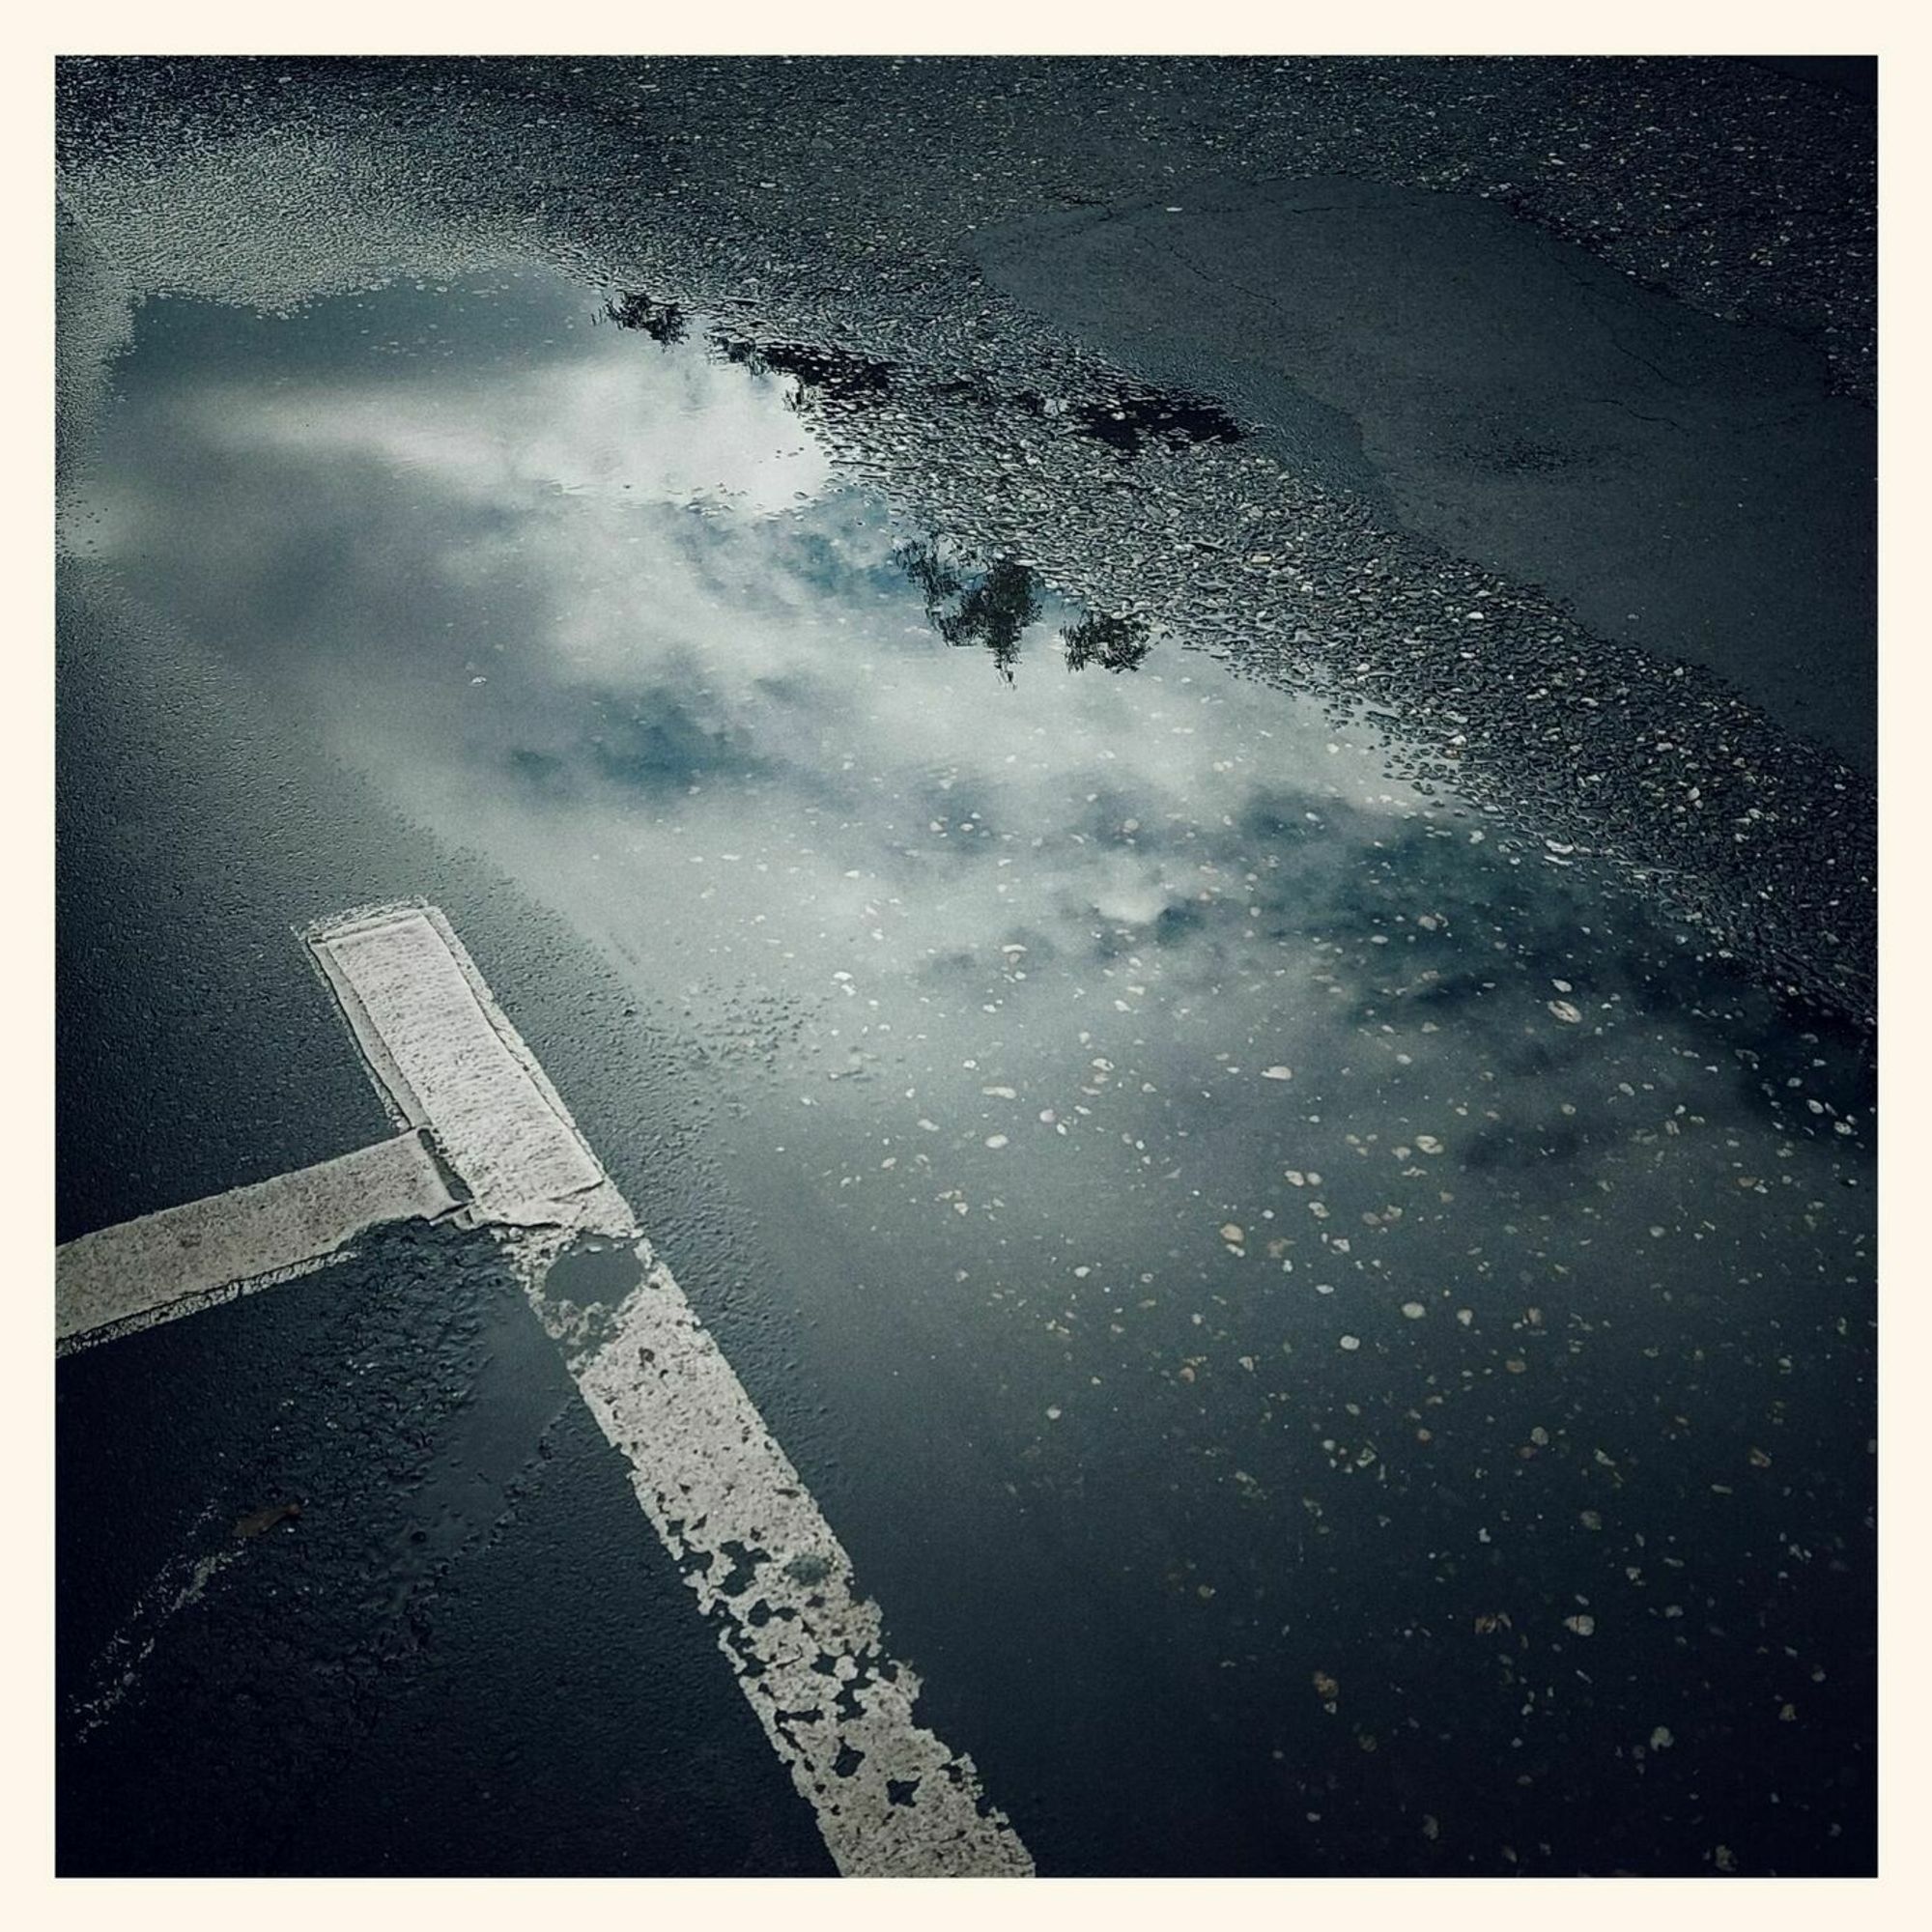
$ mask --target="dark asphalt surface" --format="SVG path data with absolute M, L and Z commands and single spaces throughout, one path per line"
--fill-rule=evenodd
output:
M 824 1849 L 673 1571 L 644 1531 L 627 1482 L 515 1282 L 477 1237 L 395 1229 L 331 1271 L 74 1358 L 60 1371 L 62 1701 L 70 1716 L 59 1759 L 62 1869 L 96 1874 L 814 1876 L 831 1870 Z
M 1045 1872 L 1861 1871 L 1873 1861 L 1871 1055 L 1841 954 L 1861 915 L 1814 859 L 1863 866 L 1857 771 L 1793 735 L 1805 557 L 1845 577 L 1812 611 L 1845 693 L 1868 672 L 1856 100 L 1787 76 L 1613 64 L 1301 65 L 743 69 L 648 64 L 469 70 L 451 108 L 412 66 L 242 71 L 82 63 L 65 74 L 59 822 L 60 1237 L 283 1171 L 376 1139 L 384 1118 L 294 930 L 341 906 L 420 893 L 440 903 L 802 1472 L 927 1684 L 921 1718 L 974 1758 Z M 395 1231 L 342 1266 L 60 1366 L 61 1867 L 71 1872 L 815 1872 L 826 1855 L 594 1427 L 485 1238 Z M 1393 639 L 1471 661 L 1471 630 L 1413 620 L 1405 586 L 1493 611 L 1499 667 L 1557 593 L 1587 618 L 1554 660 L 1591 708 L 1654 719 L 1629 667 L 1693 657 L 1749 696 L 1747 848 L 1683 889 L 1705 926 L 1645 910 L 1575 835 L 1622 820 L 1501 708 L 1563 809 L 1485 810 L 1427 758 L 1408 806 L 1401 744 L 1274 691 L 1307 597 L 1351 610 L 1364 555 Z M 1646 194 L 1733 196 L 1663 296 L 1575 262 L 1589 188 L 1543 170 L 1521 228 L 1473 200 L 1433 228 L 1410 174 L 1478 150 L 1533 87 L 1557 128 L 1601 142 L 1676 89 L 1720 97 L 1752 168 L 1672 151 L 1613 174 L 1630 223 L 1588 243 L 1622 269 L 1644 258 Z M 1345 248 L 1295 298 L 1296 363 L 1239 294 L 1186 320 L 1162 282 L 1308 245 L 1298 188 L 1227 185 L 1232 147 L 1332 180 L 1356 143 L 1350 234 L 1512 266 L 1350 347 Z M 1265 436 L 1117 446 L 1104 402 L 1201 390 Z M 1298 522 L 1240 602 L 1189 547 L 1279 486 Z M 884 971 L 851 872 L 889 810 L 914 905 Z M 926 223 L 957 252 L 923 260 L 858 184 L 919 135 Z M 1758 493 L 1719 551 L 1674 550 L 1613 627 L 1642 548 L 1710 516 L 1727 462 Z M 1396 382 L 1423 342 L 1483 314 L 1525 349 L 1456 359 L 1461 403 Z M 1131 675 L 1053 665 L 1082 607 L 1155 639 Z M 611 329 L 569 344 L 617 289 L 689 302 L 683 348 Z M 1224 909 L 1142 902 L 1185 838 L 1236 882 Z M 1397 724 L 1489 717 L 1418 660 L 1414 683 L 1375 686 Z M 1054 835 L 1003 908 L 957 842 Z M 1145 140 L 1063 116 L 1042 172 L 1022 101 L 1105 98 Z M 1759 224 L 1833 188 L 1782 276 L 1747 269 Z M 1804 863 L 1819 895 L 1743 925 L 1725 907 Z M 767 179 L 815 183 L 823 241 L 761 213 Z M 1698 397 L 1676 430 L 1606 430 L 1661 382 Z M 907 529 L 956 546 L 922 594 L 887 557 Z M 1679 855 L 1719 849 L 1666 744 Z M 1812 725 L 1856 766 L 1870 716 L 1852 698 Z M 755 838 L 773 877 L 713 896 L 706 884 Z M 1009 1078 L 1034 1135 L 1024 1158 L 994 1151 Z M 1633 332 L 1662 375 L 1573 353 Z M 1385 118 L 1424 96 L 1461 122 L 1397 134 Z M 1198 750 L 1159 752 L 1173 704 L 1200 705 Z M 983 570 L 1015 526 L 1043 581 Z M 544 417 L 494 379 L 558 369 Z M 1752 976 L 1771 957 L 1829 1005 L 1793 1005 Z M 1360 533 L 1391 515 L 1436 548 L 1395 551 Z M 1249 1082 L 1293 1028 L 1293 1082 Z M 842 626 L 886 667 L 855 689 Z M 1498 477 L 1498 446 L 1561 457 Z M 878 493 L 826 493 L 830 456 Z M 1000 644 L 1000 595 L 1037 598 Z
M 1292 469 L 1362 496 L 1444 549 L 1543 589 L 1597 636 L 1669 651 L 1719 673 L 1798 737 L 1816 738 L 1867 775 L 1876 770 L 1876 418 L 1868 406 L 1833 393 L 1826 358 L 1779 328 L 1706 317 L 1491 204 L 1377 184 L 1321 180 L 1264 184 L 1190 182 L 1158 206 L 1041 216 L 976 237 L 974 252 L 994 285 L 1166 386 L 1220 398 Z

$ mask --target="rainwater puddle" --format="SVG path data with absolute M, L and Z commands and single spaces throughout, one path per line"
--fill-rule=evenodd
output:
M 980 565 L 841 482 L 810 427 L 813 384 L 863 398 L 875 365 L 737 351 L 701 317 L 535 273 L 321 300 L 283 320 L 185 301 L 146 303 L 68 541 L 177 627 L 250 668 L 416 823 L 486 858 L 606 952 L 701 1069 L 710 1147 L 770 1259 L 763 1292 L 802 1319 L 801 1374 L 849 1403 L 875 1463 L 901 1471 L 906 1575 L 878 1580 L 889 1606 L 913 1591 L 962 1453 L 1105 1584 L 1094 1614 L 1142 1618 L 1182 1702 L 1236 1701 L 1256 1802 L 1293 1819 L 1304 1867 L 1404 1868 L 1452 1817 L 1483 1870 L 1503 1842 L 1595 1842 L 1620 1814 L 1632 1863 L 1690 1855 L 1686 1779 L 1776 1834 L 1862 1833 L 1867 1791 L 1820 1778 L 1866 1738 L 1872 1305 L 1870 1072 L 1858 1042 L 1794 1022 L 1762 994 L 1477 811 L 1392 778 L 1378 732 L 1053 593 L 1020 557 Z M 1780 1810 L 1732 1777 L 1786 1764 Z M 1464 1789 L 1471 1763 L 1510 1765 L 1488 1798 Z M 1723 1720 L 1722 1773 L 1695 1745 Z

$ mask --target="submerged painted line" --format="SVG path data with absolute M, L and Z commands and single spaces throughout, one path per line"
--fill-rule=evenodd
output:
M 83 1322 L 113 1299 L 189 1303 L 273 1269 L 318 1265 L 362 1227 L 417 1212 L 497 1230 L 516 1260 L 531 1306 L 554 1340 L 604 1435 L 626 1459 L 639 1505 L 691 1588 L 764 1732 L 814 1814 L 833 1860 L 843 1876 L 1032 1876 L 1034 1861 L 1009 1820 L 985 1798 L 974 1764 L 914 1719 L 920 1678 L 886 1651 L 881 1609 L 856 1590 L 851 1560 L 745 1390 L 440 911 L 409 903 L 366 909 L 321 923 L 304 935 L 403 1132 L 375 1149 L 250 1189 L 157 1216 L 97 1236 L 73 1279 L 71 1319 Z M 340 1194 L 365 1171 L 387 1183 L 362 1189 L 355 1227 Z M 235 1270 L 225 1283 L 198 1289 L 212 1265 Z M 462 1202 L 447 1185 L 438 1156 L 469 1193 Z M 61 1297 L 69 1298 L 70 1250 L 63 1250 Z M 113 1290 L 124 1267 L 137 1286 Z
M 323 1265 L 369 1227 L 397 1219 L 436 1219 L 460 1206 L 424 1134 L 414 1130 L 338 1158 L 91 1234 L 62 1246 L 56 1254 L 56 1347 L 59 1353 L 156 1324 Z

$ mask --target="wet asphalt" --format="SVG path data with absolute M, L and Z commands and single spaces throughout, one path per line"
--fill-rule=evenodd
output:
M 1819 740 L 1865 775 L 1876 771 L 1876 419 L 1867 405 L 1834 392 L 1827 357 L 1781 328 L 1705 316 L 1492 205 L 1373 183 L 1319 180 L 1268 185 L 1189 183 L 1185 203 L 1046 215 L 975 237 L 975 254 L 992 284 L 1172 388 L 1219 396 L 1289 468 L 1357 495 L 1411 530 L 1551 596 L 1597 637 L 1665 649 L 1722 676 L 1796 736 Z
M 625 1475 L 486 1236 L 396 1229 L 333 1269 L 64 1361 L 57 1376 L 60 1868 L 99 1874 L 810 1874 L 830 1870 L 816 1833 L 639 1513 Z M 658 1213 L 683 1188 L 696 1215 L 680 1271 L 715 1298 L 730 1294 L 730 1244 L 690 1166 L 669 1096 L 688 1076 L 639 1029 L 621 989 L 569 958 L 568 936 L 454 852 L 426 863 L 418 831 L 375 810 L 354 781 L 183 641 L 144 635 L 83 596 L 63 608 L 62 710 L 90 720 L 61 746 L 61 1237 L 366 1145 L 390 1129 L 351 1041 L 287 917 L 413 891 L 431 877 L 492 981 L 546 1041 L 575 1041 L 626 1129 L 631 1162 L 649 1165 Z
M 888 73 L 884 65 L 791 68 L 756 119 L 730 67 L 439 70 L 465 133 L 417 70 L 75 66 L 67 72 L 59 788 L 61 1238 L 361 1146 L 386 1123 L 294 930 L 347 904 L 423 893 L 448 914 L 850 1548 L 941 1736 L 970 1751 L 1046 1873 L 1865 1871 L 1873 1859 L 1871 1065 L 1854 902 L 1737 916 L 1738 889 L 1825 851 L 1853 875 L 1870 723 L 1855 100 L 1732 66 L 1411 67 L 1360 100 L 1461 102 L 1467 148 L 1526 85 L 1600 142 L 1673 88 L 1722 100 L 1759 170 L 1677 279 L 1641 292 L 1596 265 L 1591 325 L 1682 362 L 1576 387 L 1574 266 L 1553 268 L 1535 355 L 1467 357 L 1461 412 L 1383 380 L 1471 310 L 1466 287 L 1351 347 L 1345 289 L 1185 320 L 1171 278 L 1229 279 L 1242 250 L 1294 248 L 1304 191 L 1226 180 L 1243 119 L 1331 185 L 1350 140 L 1382 156 L 1342 186 L 1353 235 L 1513 263 L 1585 246 L 1574 183 L 1436 226 L 1387 164 L 1417 144 L 1337 115 L 1363 70 L 1023 65 Z M 395 1231 L 338 1267 L 60 1367 L 61 1866 L 72 1872 L 823 1872 L 826 1855 L 606 1448 L 485 1237 Z M 1566 676 L 1697 663 L 1752 763 L 1734 798 L 1782 828 L 1718 871 L 1695 826 L 1667 849 L 1703 868 L 1660 911 L 1561 745 L 1533 747 L 1547 815 L 1404 735 L 1445 701 L 1385 679 L 1365 721 L 1295 605 L 1356 595 L 1323 533 L 1346 526 L 1403 588 L 1526 625 L 1562 598 Z M 934 110 L 1003 129 L 990 185 L 949 174 L 954 252 L 853 292 L 876 238 L 854 169 Z M 1133 165 L 1072 126 L 1039 188 L 1015 102 L 1091 87 L 1161 144 Z M 1270 464 L 1307 521 L 1232 601 L 1196 544 L 1257 500 Z M 1747 268 L 1754 226 L 1829 182 L 1842 204 L 1779 280 Z M 828 260 L 758 213 L 780 162 L 820 188 Z M 550 448 L 512 378 L 552 368 L 599 398 Z M 1653 182 L 1740 192 L 1678 118 Z M 1606 433 L 1658 381 L 1695 390 L 1696 426 Z M 1644 173 L 1619 172 L 1630 221 L 1590 261 L 1642 262 Z M 1718 447 L 1762 494 L 1719 547 Z M 1833 657 L 1839 709 L 1797 717 L 1806 644 Z M 908 332 L 940 310 L 961 364 L 909 372 Z M 1243 887 L 1207 909 L 1167 886 L 1182 857 Z M 1465 622 L 1387 633 L 1467 662 Z M 139 153 L 170 169 L 168 220 L 148 224 Z M 1678 495 L 1628 500 L 1687 436 Z M 519 156 L 512 189 L 478 173 L 475 140 Z M 426 186 L 393 187 L 407 149 L 442 154 Z M 877 657 L 857 689 L 841 626 Z

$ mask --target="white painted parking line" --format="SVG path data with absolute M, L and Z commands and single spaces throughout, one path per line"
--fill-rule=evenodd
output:
M 1007 1818 L 984 1804 L 975 1766 L 913 1720 L 918 1676 L 885 1653 L 879 1606 L 854 1592 L 851 1563 L 803 1482 L 604 1171 L 446 922 L 434 909 L 405 905 L 327 923 L 310 933 L 379 1081 L 406 1120 L 418 1108 L 486 1218 L 512 1226 L 530 1301 L 555 1340 L 605 1435 L 628 1461 L 640 1505 L 691 1585 L 767 1736 L 813 1810 L 834 1861 L 844 1875 L 1031 1875 L 1033 1861 Z M 633 1249 L 635 1281 L 613 1304 L 550 1292 L 559 1262 L 600 1235 Z
M 431 1126 L 442 1154 L 469 1187 L 478 1219 L 497 1223 L 625 1228 L 631 1217 L 535 1061 L 499 1010 L 461 944 L 436 908 L 409 905 L 349 914 L 312 928 L 308 940 L 390 1105 L 407 1124 Z
M 56 1259 L 56 1347 L 60 1353 L 167 1321 L 303 1273 L 339 1255 L 356 1235 L 379 1223 L 411 1218 L 434 1219 L 459 1207 L 423 1134 L 412 1132 L 318 1165 L 94 1233 L 60 1247 Z
M 855 1591 L 851 1560 L 735 1376 L 449 926 L 436 908 L 412 904 L 366 909 L 311 927 L 307 939 L 408 1141 L 422 1133 L 470 1195 L 450 1218 L 497 1229 L 518 1262 L 531 1305 L 558 1345 L 593 1416 L 629 1464 L 639 1504 L 693 1591 L 767 1737 L 810 1804 L 838 1869 L 848 1876 L 1032 1876 L 1034 1862 L 1009 1819 L 985 1799 L 974 1763 L 914 1720 L 919 1676 L 886 1651 L 880 1607 Z
M 1007 1818 L 985 1805 L 975 1765 L 914 1720 L 920 1678 L 886 1652 L 879 1605 L 855 1592 L 851 1562 L 820 1510 L 667 1268 L 640 1238 L 634 1245 L 639 1282 L 613 1305 L 581 1306 L 546 1292 L 558 1245 L 537 1243 L 528 1291 L 606 1435 L 629 1460 L 639 1500 L 693 1589 L 770 1741 L 810 1804 L 836 1862 L 845 1876 L 1031 1876 L 1033 1861 Z

